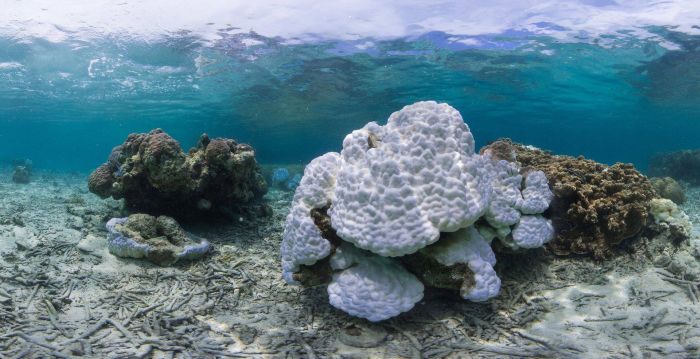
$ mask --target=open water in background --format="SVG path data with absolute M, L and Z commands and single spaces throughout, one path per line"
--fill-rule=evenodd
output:
M 162 127 L 189 149 L 202 132 L 253 144 L 261 163 L 305 163 L 324 152 L 340 150 L 344 135 L 372 120 L 384 122 L 390 113 L 416 101 L 432 99 L 456 106 L 472 130 L 479 146 L 503 136 L 562 154 L 581 155 L 603 162 L 630 162 L 645 170 L 649 156 L 657 152 L 700 147 L 700 28 L 700 5 L 681 0 L 658 3 L 634 1 L 561 1 L 557 6 L 525 1 L 517 6 L 497 1 L 489 7 L 469 0 L 463 6 L 440 1 L 426 6 L 407 2 L 336 4 L 347 16 L 341 16 L 326 4 L 320 7 L 273 7 L 266 13 L 242 12 L 214 0 L 210 22 L 205 11 L 192 10 L 193 28 L 166 17 L 170 12 L 188 20 L 188 9 L 177 1 L 153 8 L 122 2 L 130 10 L 101 18 L 113 5 L 102 1 L 104 8 L 69 1 L 60 8 L 50 2 L 35 1 L 13 4 L 0 17 L 0 161 L 31 158 L 37 168 L 88 171 L 105 161 L 112 147 L 122 142 L 128 134 Z M 492 26 L 500 17 L 505 24 L 498 29 Z M 127 18 L 133 26 L 116 27 Z M 576 22 L 577 10 L 587 23 Z M 161 19 L 148 16 L 165 12 Z

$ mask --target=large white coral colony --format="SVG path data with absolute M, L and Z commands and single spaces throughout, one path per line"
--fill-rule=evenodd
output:
M 310 266 L 327 258 L 332 275 L 328 289 L 331 304 L 347 313 L 373 321 L 383 320 L 409 310 L 422 298 L 424 287 L 419 278 L 403 266 L 401 259 L 412 254 L 424 255 L 445 266 L 465 265 L 472 277 L 465 279 L 460 291 L 463 298 L 474 301 L 484 301 L 498 294 L 501 282 L 493 269 L 496 259 L 489 243 L 495 237 L 511 248 L 535 248 L 549 241 L 554 234 L 551 222 L 542 216 L 552 198 L 544 173 L 535 171 L 522 175 L 515 164 L 476 153 L 473 136 L 458 111 L 449 105 L 427 101 L 416 103 L 392 114 L 384 127 L 372 122 L 346 136 L 341 153 L 328 153 L 312 161 L 306 168 L 287 219 L 281 249 L 283 276 L 288 283 L 296 283 L 295 275 L 305 266 Z M 323 236 L 312 215 L 312 211 L 325 208 L 341 244 L 333 243 Z

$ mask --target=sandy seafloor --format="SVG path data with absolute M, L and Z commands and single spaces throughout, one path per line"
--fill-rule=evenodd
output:
M 281 279 L 278 256 L 282 230 L 292 193 L 273 190 L 266 196 L 276 212 L 272 218 L 255 221 L 243 220 L 230 224 L 185 227 L 194 234 L 210 239 L 216 250 L 202 261 L 163 268 L 140 261 L 115 258 L 106 250 L 105 220 L 119 214 L 120 202 L 100 199 L 87 191 L 86 174 L 36 173 L 29 185 L 12 184 L 9 169 L 0 170 L 0 358 L 84 357 L 89 358 L 210 358 L 218 357 L 289 358 L 457 358 L 486 357 L 607 358 L 700 358 L 700 305 L 697 298 L 700 281 L 700 245 L 694 240 L 674 247 L 664 235 L 645 235 L 627 244 L 615 259 L 601 263 L 584 258 L 553 258 L 540 249 L 517 256 L 500 255 L 497 270 L 504 283 L 500 296 L 482 304 L 463 301 L 455 293 L 433 290 L 410 312 L 376 325 L 353 318 L 329 306 L 324 287 L 304 288 L 286 285 Z M 700 189 L 690 189 L 684 209 L 696 226 L 700 224 Z

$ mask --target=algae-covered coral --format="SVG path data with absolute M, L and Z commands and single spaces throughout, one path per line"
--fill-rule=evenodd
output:
M 554 235 L 553 226 L 541 214 L 547 207 L 552 196 L 543 172 L 531 171 L 523 176 L 516 164 L 475 153 L 473 136 L 458 111 L 446 104 L 419 102 L 392 114 L 384 127 L 372 122 L 346 136 L 341 153 L 331 152 L 317 158 L 308 165 L 295 195 L 285 228 L 281 250 L 283 274 L 287 282 L 311 284 L 329 280 L 328 291 L 331 304 L 347 313 L 374 321 L 390 318 L 412 308 L 423 296 L 424 285 L 458 290 L 463 298 L 474 301 L 484 301 L 497 295 L 500 289 L 500 280 L 493 268 L 497 259 L 489 244 L 490 239 L 498 238 L 511 248 L 533 248 L 549 241 Z M 442 272 L 450 272 L 451 276 L 432 276 Z
M 508 140 L 499 140 L 483 148 L 482 152 L 494 152 L 506 160 L 517 162 L 525 171 L 537 170 L 545 173 L 554 194 L 547 214 L 552 221 L 556 231 L 556 237 L 546 246 L 558 255 L 579 254 L 591 254 L 597 258 L 603 258 L 609 255 L 614 247 L 624 240 L 640 233 L 648 221 L 650 200 L 656 197 L 650 181 L 630 164 L 618 163 L 610 166 L 580 157 L 556 155 L 537 149 L 513 143 Z
M 196 217 L 217 210 L 224 210 L 231 206 L 251 203 L 266 193 L 267 187 L 256 162 L 254 148 L 245 144 L 240 144 L 230 139 L 211 139 L 205 134 L 201 136 L 197 145 L 185 154 L 177 141 L 161 130 L 155 129 L 148 133 L 134 134 L 129 135 L 125 142 L 112 150 L 108 161 L 95 170 L 89 177 L 89 190 L 103 198 L 124 199 L 126 207 L 131 211 L 155 214 L 166 214 L 178 217 Z
M 143 258 L 160 265 L 170 265 L 182 259 L 196 259 L 202 257 L 210 248 L 209 242 L 205 240 L 198 242 L 194 241 L 179 225 L 173 218 L 165 216 L 156 217 L 146 214 L 133 214 L 128 217 L 111 219 L 106 226 L 109 233 L 108 246 L 109 251 L 116 256 L 130 258 Z

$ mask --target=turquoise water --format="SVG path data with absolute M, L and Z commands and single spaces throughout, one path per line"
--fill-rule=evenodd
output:
M 460 111 L 481 145 L 502 136 L 564 154 L 582 155 L 604 162 L 631 162 L 643 170 L 650 156 L 656 152 L 699 147 L 700 126 L 700 36 L 677 31 L 669 26 L 646 26 L 643 31 L 654 36 L 645 38 L 621 30 L 593 36 L 582 32 L 566 40 L 525 30 L 509 30 L 496 34 L 462 35 L 427 29 L 419 34 L 376 38 L 364 36 L 353 39 L 324 38 L 294 41 L 280 36 L 263 36 L 254 31 L 230 33 L 220 30 L 213 41 L 190 31 L 167 32 L 146 38 L 101 33 L 84 36 L 59 28 L 64 35 L 60 40 L 6 30 L 0 38 L 0 160 L 30 157 L 38 168 L 88 171 L 104 161 L 112 147 L 122 142 L 127 135 L 160 126 L 189 148 L 202 132 L 253 144 L 262 163 L 305 163 L 324 152 L 339 150 L 344 135 L 370 121 L 385 121 L 389 114 L 414 101 L 431 99 L 450 103 Z M 542 22 L 534 27 L 556 30 L 558 25 Z

